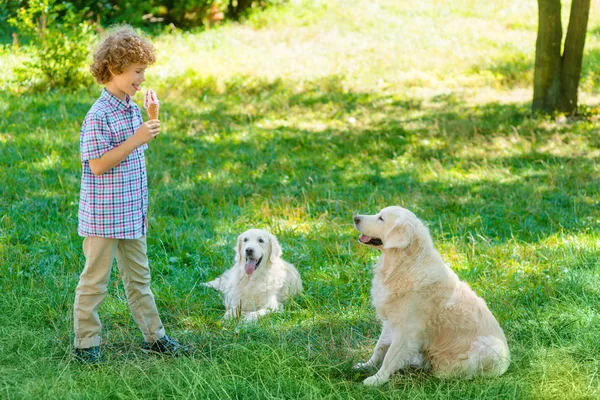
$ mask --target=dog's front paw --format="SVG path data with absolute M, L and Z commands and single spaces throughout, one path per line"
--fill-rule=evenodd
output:
M 365 369 L 370 368 L 374 365 L 369 361 L 362 363 L 358 363 L 353 366 L 353 369 Z
M 379 386 L 389 381 L 389 378 L 384 378 L 380 376 L 377 374 L 367 378 L 363 381 L 363 384 L 367 386 Z
M 228 309 L 225 313 L 223 317 L 223 320 L 231 320 L 237 317 L 239 317 L 239 312 L 235 309 Z

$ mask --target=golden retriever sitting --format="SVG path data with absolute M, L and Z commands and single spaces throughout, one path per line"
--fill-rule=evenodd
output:
M 204 284 L 223 292 L 226 311 L 223 318 L 233 318 L 241 315 L 245 321 L 252 321 L 272 310 L 280 310 L 284 302 L 290 297 L 302 291 L 302 283 L 299 273 L 293 266 L 282 259 L 282 250 L 276 237 L 265 230 L 251 229 L 239 235 L 237 239 L 235 265 L 217 278 Z
M 383 361 L 377 373 L 364 380 L 365 385 L 380 385 L 388 381 L 394 371 L 414 364 L 430 370 L 438 377 L 449 377 L 500 376 L 509 366 L 509 351 L 503 331 L 483 300 L 476 295 L 444 262 L 434 247 L 428 229 L 411 211 L 396 206 L 385 208 L 375 215 L 355 215 L 354 220 L 356 229 L 361 233 L 360 242 L 381 250 L 382 254 L 375 267 L 371 293 L 372 301 L 382 325 L 382 332 L 370 360 L 353 366 L 357 368 L 374 367 Z

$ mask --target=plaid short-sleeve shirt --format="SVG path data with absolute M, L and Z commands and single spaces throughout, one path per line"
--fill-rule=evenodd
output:
M 148 204 L 147 176 L 144 154 L 147 144 L 138 147 L 120 163 L 100 176 L 95 176 L 90 169 L 89 160 L 98 158 L 108 151 L 117 147 L 134 134 L 143 122 L 139 108 L 127 94 L 124 102 L 104 89 L 100 97 L 94 104 L 85 117 L 80 133 L 80 145 L 82 168 L 82 173 L 78 219 L 78 233 L 82 236 L 94 236 L 123 239 L 136 239 L 146 234 L 146 219 Z

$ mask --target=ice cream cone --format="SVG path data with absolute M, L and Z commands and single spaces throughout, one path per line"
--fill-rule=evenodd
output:
M 149 120 L 158 119 L 160 104 L 156 94 L 151 88 L 146 91 L 144 102 L 144 107 L 147 112 Z
M 154 103 L 152 104 L 150 104 L 146 110 L 148 115 L 149 120 L 158 119 L 159 114 L 160 104 Z

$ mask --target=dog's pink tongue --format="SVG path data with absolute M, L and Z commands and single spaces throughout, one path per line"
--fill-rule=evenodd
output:
M 245 266 L 245 272 L 249 275 L 253 274 L 256 268 L 257 262 L 257 260 L 253 259 L 247 259 Z
M 362 243 L 368 243 L 372 238 L 369 236 L 365 235 L 361 235 L 359 239 Z

